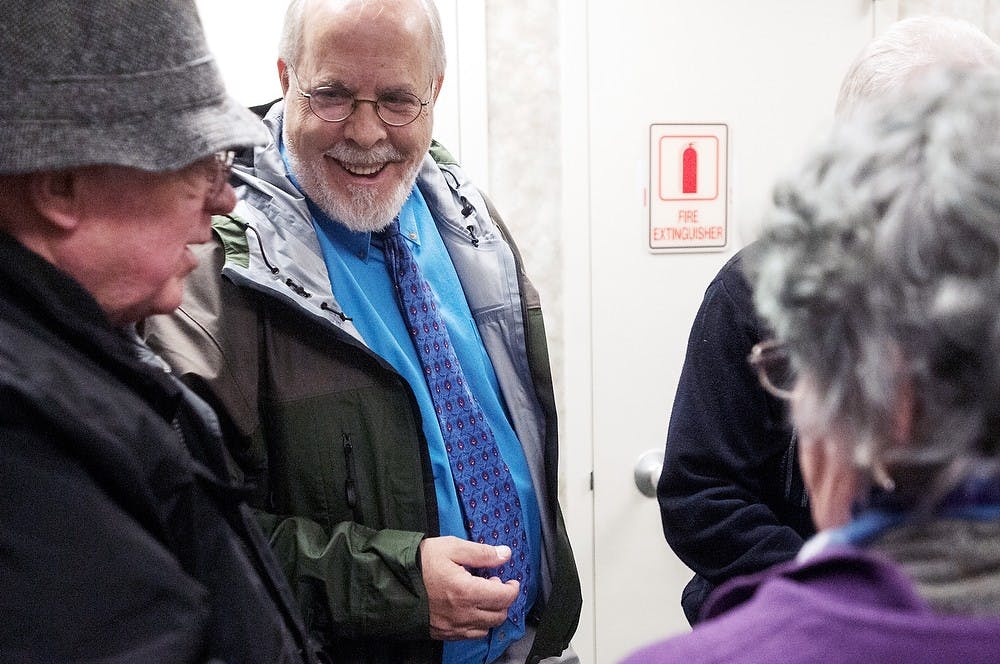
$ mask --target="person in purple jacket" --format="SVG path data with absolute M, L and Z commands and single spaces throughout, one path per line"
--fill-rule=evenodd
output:
M 1000 73 L 990 68 L 929 68 L 894 97 L 857 109 L 809 159 L 795 177 L 775 188 L 775 206 L 761 239 L 745 259 L 758 311 L 775 336 L 754 346 L 750 359 L 767 391 L 788 402 L 799 440 L 798 456 L 818 534 L 807 542 L 794 561 L 723 585 L 705 604 L 702 623 L 690 633 L 635 652 L 628 662 L 996 662 L 1000 656 Z

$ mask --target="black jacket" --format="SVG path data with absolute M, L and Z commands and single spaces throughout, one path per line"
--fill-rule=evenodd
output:
M 113 327 L 91 296 L 74 281 L 6 235 L 0 234 L 0 614 L 0 661 L 75 661 L 96 659 L 118 662 L 291 662 L 314 661 L 281 575 L 237 490 L 226 483 L 224 451 L 198 401 L 189 399 L 178 382 L 153 362 L 155 358 L 129 334 Z
M 672 410 L 658 495 L 665 538 L 680 559 L 697 574 L 684 590 L 682 605 L 690 623 L 696 623 L 702 602 L 715 586 L 735 576 L 756 572 L 793 557 L 814 530 L 796 456 L 794 435 L 788 421 L 786 404 L 764 391 L 747 360 L 751 347 L 768 335 L 754 313 L 751 289 L 742 272 L 742 252 L 738 253 L 725 265 L 709 285 L 691 331 L 686 356 Z

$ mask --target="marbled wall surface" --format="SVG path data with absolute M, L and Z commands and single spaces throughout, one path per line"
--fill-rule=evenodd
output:
M 967 20 L 981 27 L 995 40 L 1000 40 L 1000 0 L 900 0 L 899 5 L 900 18 L 923 14 L 944 14 Z
M 529 275 L 539 290 L 546 317 L 546 325 L 557 390 L 559 390 L 562 361 L 562 321 L 560 236 L 563 224 L 574 223 L 561 215 L 561 172 L 559 62 L 559 21 L 557 0 L 486 0 L 489 125 L 489 158 L 490 180 L 487 189 L 517 242 Z

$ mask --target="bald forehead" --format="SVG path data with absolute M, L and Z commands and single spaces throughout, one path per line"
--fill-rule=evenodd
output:
M 415 40 L 425 41 L 430 39 L 431 28 L 426 8 L 421 0 L 308 0 L 304 16 L 306 35 L 330 21 L 335 21 L 343 30 L 371 28 L 376 25 Z
M 433 30 L 425 8 L 421 0 L 311 0 L 303 17 L 304 26 L 299 61 L 295 69 L 311 85 L 341 84 L 355 92 L 367 86 L 384 90 L 399 89 L 419 95 L 424 95 L 434 76 Z

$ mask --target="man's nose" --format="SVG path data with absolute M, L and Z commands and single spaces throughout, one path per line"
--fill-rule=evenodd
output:
M 226 214 L 232 211 L 236 203 L 237 199 L 234 188 L 228 182 L 224 182 L 217 190 L 209 192 L 204 209 L 211 214 Z
M 362 148 L 368 149 L 387 137 L 386 125 L 377 113 L 377 104 L 376 100 L 356 99 L 354 111 L 345 121 L 345 138 L 350 139 Z

